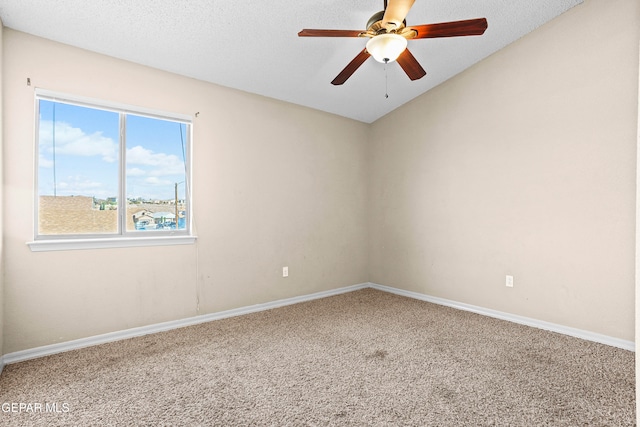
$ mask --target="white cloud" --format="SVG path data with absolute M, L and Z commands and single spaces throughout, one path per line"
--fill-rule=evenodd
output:
M 184 174 L 184 164 L 182 160 L 176 156 L 164 153 L 156 153 L 153 151 L 140 146 L 135 146 L 127 150 L 127 163 L 148 166 L 153 168 L 147 173 L 151 176 L 160 176 Z
M 57 154 L 63 154 L 81 156 L 101 156 L 104 161 L 109 162 L 117 161 L 118 144 L 110 138 L 103 136 L 102 132 L 95 132 L 92 134 L 86 134 L 82 129 L 72 126 L 65 122 L 56 122 L 55 131 L 55 146 Z M 40 135 L 39 140 L 41 148 L 48 152 L 53 152 L 53 122 L 49 120 L 42 120 L 40 123 Z
M 101 198 L 116 196 L 117 192 L 116 183 L 119 142 L 105 136 L 103 132 L 96 132 L 89 134 L 80 127 L 75 127 L 68 123 L 57 121 L 55 129 L 55 142 L 56 154 L 78 156 L 71 162 L 67 160 L 57 164 L 58 180 L 55 184 L 46 179 L 42 179 L 39 184 L 42 194 L 52 194 L 55 190 L 62 195 L 90 195 Z M 175 181 L 184 181 L 185 166 L 181 156 L 160 152 L 156 152 L 141 145 L 127 149 L 126 156 L 127 191 L 130 197 L 157 198 L 173 198 Z M 44 170 L 53 168 L 53 123 L 50 119 L 40 121 L 39 150 L 39 167 Z M 104 163 L 97 163 L 101 160 L 110 163 L 109 167 Z
M 75 176 L 67 176 L 61 179 L 56 185 L 57 194 L 70 196 L 71 195 L 79 195 L 92 196 L 102 198 L 116 196 L 115 189 L 110 189 L 105 187 L 104 183 L 93 180 L 85 176 L 77 175 Z
M 164 179 L 160 179 L 156 176 L 152 176 L 144 179 L 144 183 L 155 186 L 173 186 L 174 184 L 172 181 Z
M 59 187 L 67 189 L 72 188 L 77 189 L 79 193 L 86 192 L 87 189 L 94 189 L 103 187 L 103 184 L 99 182 L 89 180 L 89 179 L 79 176 L 68 176 L 66 180 L 59 183 Z
M 143 170 L 139 168 L 128 168 L 126 172 L 128 177 L 138 176 L 142 176 L 146 175 L 146 172 Z
M 53 166 L 53 161 L 49 159 L 46 159 L 41 153 L 39 156 L 38 165 L 39 167 L 48 168 L 52 168 Z

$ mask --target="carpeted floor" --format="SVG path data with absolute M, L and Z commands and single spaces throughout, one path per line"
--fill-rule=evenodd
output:
M 76 425 L 80 426 L 111 425 L 322 426 L 326 425 L 423 426 L 635 426 L 635 384 L 634 353 L 615 348 L 370 289 L 366 289 L 319 300 L 79 350 L 6 366 L 0 378 L 0 425 L 30 426 Z M 10 404 L 31 404 L 32 411 L 14 412 Z

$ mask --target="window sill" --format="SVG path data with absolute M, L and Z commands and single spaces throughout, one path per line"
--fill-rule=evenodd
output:
M 194 244 L 197 238 L 196 236 L 151 236 L 149 237 L 121 238 L 107 238 L 52 240 L 42 240 L 27 242 L 32 252 L 75 250 L 113 248 L 141 247 L 150 246 L 168 246 Z

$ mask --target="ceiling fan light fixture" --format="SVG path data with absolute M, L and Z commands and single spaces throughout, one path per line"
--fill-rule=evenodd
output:
M 407 39 L 395 33 L 383 33 L 375 36 L 368 41 L 366 45 L 366 50 L 373 56 L 375 60 L 382 63 L 394 62 L 407 47 Z

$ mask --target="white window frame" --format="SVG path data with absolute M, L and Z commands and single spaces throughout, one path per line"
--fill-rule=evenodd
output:
M 35 111 L 34 202 L 34 240 L 27 243 L 32 251 L 46 251 L 151 246 L 195 244 L 196 237 L 192 232 L 193 219 L 192 206 L 192 166 L 191 157 L 193 116 L 155 110 L 134 106 L 65 94 L 37 88 L 35 92 Z M 39 139 L 39 100 L 65 103 L 90 108 L 115 112 L 120 115 L 119 159 L 118 232 L 111 234 L 38 235 L 39 205 L 38 167 Z M 185 160 L 186 164 L 185 202 L 187 207 L 186 230 L 130 231 L 126 230 L 127 200 L 125 192 L 126 180 L 126 114 L 135 115 L 186 124 Z

